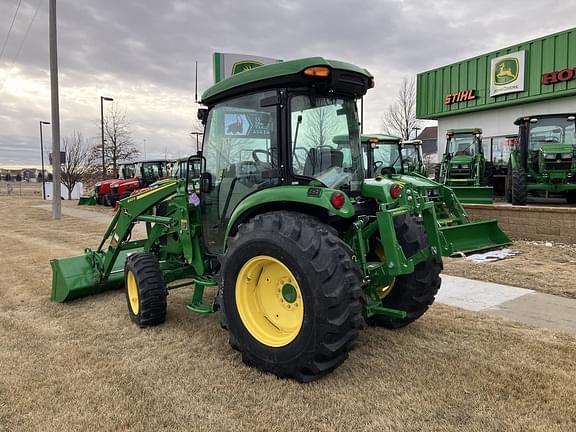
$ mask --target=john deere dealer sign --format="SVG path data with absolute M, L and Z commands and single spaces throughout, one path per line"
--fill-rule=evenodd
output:
M 490 89 L 490 96 L 496 96 L 509 93 L 520 92 L 524 90 L 525 51 L 519 51 L 517 52 L 508 54 L 495 58 L 491 60 Z

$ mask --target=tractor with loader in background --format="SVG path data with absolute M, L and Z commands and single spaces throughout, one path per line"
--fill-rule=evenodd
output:
M 510 154 L 506 184 L 506 199 L 514 205 L 525 205 L 529 194 L 542 195 L 546 197 L 553 196 L 564 196 L 569 204 L 576 204 L 576 114 L 547 114 L 545 115 L 535 115 L 518 118 L 515 123 L 519 128 L 518 138 Z
M 427 170 L 424 161 L 422 150 L 422 140 L 416 140 L 403 140 L 401 143 L 401 148 L 403 168 L 406 174 L 416 173 L 423 176 L 427 176 Z
M 416 150 L 406 153 L 407 142 L 402 141 L 399 137 L 381 134 L 361 135 L 361 140 L 365 153 L 365 159 L 368 177 L 379 177 L 384 176 L 399 181 L 434 202 L 436 216 L 439 227 L 445 238 L 450 244 L 455 254 L 462 254 L 496 248 L 508 245 L 512 243 L 506 234 L 499 228 L 496 220 L 471 221 L 466 211 L 452 189 L 421 174 L 417 169 L 417 159 L 408 159 L 406 155 L 414 154 Z M 408 142 L 408 145 L 419 146 L 419 143 Z
M 482 130 L 478 128 L 467 128 L 465 129 L 451 129 L 446 132 L 446 147 L 441 163 L 436 167 L 435 180 L 451 188 L 462 203 L 481 204 L 491 204 L 493 200 L 492 176 L 493 172 L 491 163 L 485 159 L 482 143 Z
M 183 164 L 178 176 L 155 183 L 149 190 L 119 201 L 119 208 L 96 250 L 88 249 L 81 256 L 52 260 L 52 301 L 61 302 L 124 286 L 130 320 L 142 327 L 157 325 L 165 321 L 168 290 L 193 285 L 189 311 L 204 314 L 220 311 L 222 327 L 228 331 L 230 346 L 241 352 L 244 363 L 270 373 L 304 382 L 326 375 L 345 361 L 364 323 L 398 329 L 420 318 L 432 304 L 440 286 L 441 256 L 452 255 L 453 246 L 438 228 L 434 202 L 395 177 L 367 178 L 364 170 L 356 103 L 374 84 L 372 75 L 366 70 L 347 63 L 316 57 L 257 67 L 217 83 L 203 94 L 199 118 L 206 127 L 201 151 Z M 131 239 L 131 231 L 138 222 L 146 225 L 146 239 Z M 348 136 L 346 141 L 336 146 L 331 143 L 335 134 Z M 326 121 L 331 127 L 317 132 Z

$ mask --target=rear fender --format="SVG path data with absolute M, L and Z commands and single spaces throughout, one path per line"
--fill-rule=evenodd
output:
M 226 239 L 235 232 L 236 226 L 257 214 L 267 211 L 272 207 L 277 208 L 281 208 L 287 204 L 293 208 L 295 204 L 302 205 L 303 208 L 317 208 L 329 214 L 337 216 L 346 219 L 352 218 L 355 213 L 352 203 L 346 193 L 344 205 L 339 209 L 334 208 L 330 201 L 332 194 L 340 191 L 333 189 L 309 186 L 279 186 L 258 191 L 248 196 L 236 207 L 231 216 L 226 231 Z

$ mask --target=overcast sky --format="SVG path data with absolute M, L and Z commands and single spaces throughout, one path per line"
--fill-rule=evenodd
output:
M 414 77 L 416 73 L 574 26 L 574 8 L 572 2 L 560 1 L 485 0 L 476 2 L 457 0 L 414 1 L 368 0 L 354 2 L 335 0 L 280 0 L 274 1 L 238 0 L 58 0 L 58 26 L 60 82 L 61 132 L 63 137 L 77 130 L 90 140 L 99 136 L 100 95 L 113 97 L 121 109 L 126 110 L 135 141 L 143 152 L 144 140 L 148 157 L 181 156 L 194 151 L 189 135 L 197 107 L 194 101 L 194 60 L 199 63 L 199 89 L 204 90 L 212 84 L 212 52 L 236 52 L 285 59 L 319 56 L 347 61 L 368 68 L 376 78 L 376 88 L 370 91 L 365 101 L 365 132 L 378 132 L 382 127 L 382 114 L 395 97 L 403 77 Z M 0 165 L 39 164 L 39 120 L 50 121 L 48 34 L 48 0 L 21 0 L 21 5 L 0 62 Z M 19 0 L 0 0 L 0 50 L 5 39 Z M 38 5 L 38 13 L 24 42 L 23 38 Z M 46 145 L 50 145 L 50 129 L 46 128 Z

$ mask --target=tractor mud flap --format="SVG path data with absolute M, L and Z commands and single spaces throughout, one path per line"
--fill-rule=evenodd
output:
M 51 260 L 52 274 L 52 282 L 51 301 L 56 302 L 62 302 L 94 294 L 113 289 L 117 289 L 123 287 L 124 275 L 123 276 L 124 266 L 128 253 L 133 253 L 134 249 L 130 251 L 122 251 L 119 255 L 115 263 L 112 271 L 109 277 L 105 280 L 100 280 L 100 276 L 97 270 L 92 264 L 89 255 L 85 255 Z
M 462 204 L 492 204 L 494 195 L 492 187 L 476 186 L 449 186 Z
M 497 225 L 497 220 L 488 220 L 473 222 L 461 225 L 448 226 L 440 228 L 440 232 L 451 246 L 452 255 L 457 255 L 461 253 L 467 253 L 485 250 L 512 244 L 512 242 L 509 238 Z
M 78 205 L 88 205 L 92 206 L 97 204 L 95 196 L 80 196 L 79 200 Z

